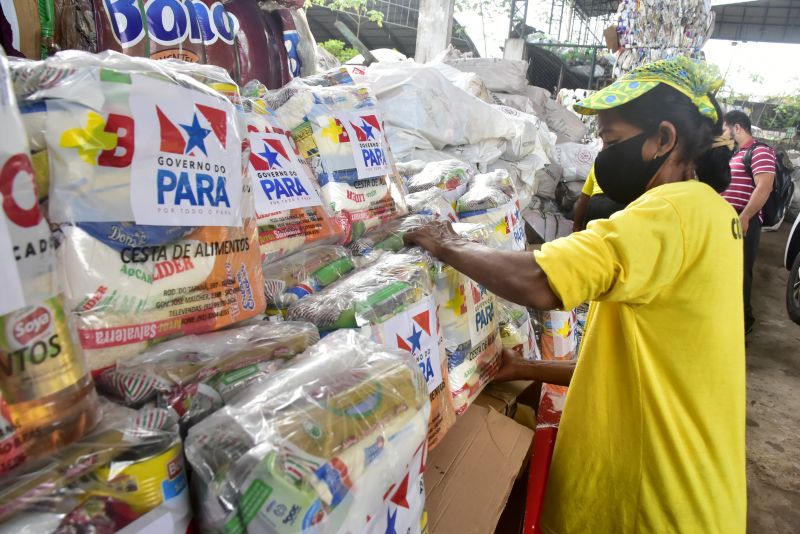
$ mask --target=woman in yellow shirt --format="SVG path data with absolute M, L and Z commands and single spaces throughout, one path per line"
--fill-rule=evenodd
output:
M 409 243 L 419 245 L 508 300 L 539 309 L 570 309 L 587 300 L 592 302 L 580 356 L 572 374 L 568 363 L 507 361 L 500 375 L 570 383 L 550 471 L 541 526 L 545 533 L 632 533 L 637 532 L 744 533 L 746 520 L 745 437 L 745 377 L 743 315 L 741 292 L 742 236 L 735 211 L 709 186 L 708 162 L 726 163 L 711 152 L 713 133 L 721 131 L 721 114 L 711 94 L 721 83 L 704 64 L 683 58 L 647 64 L 576 105 L 581 113 L 598 113 L 599 133 L 605 146 L 595 162 L 596 179 L 607 196 L 628 206 L 607 219 L 592 221 L 586 230 L 546 244 L 533 253 L 492 250 L 460 238 L 448 224 L 432 224 L 406 236 Z

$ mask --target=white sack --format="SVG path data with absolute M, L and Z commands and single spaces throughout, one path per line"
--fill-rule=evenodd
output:
M 379 102 L 380 109 L 387 128 L 387 136 L 393 151 L 403 161 L 413 148 L 440 150 L 447 146 L 469 145 L 488 139 L 512 139 L 517 133 L 501 111 L 456 87 L 437 68 L 427 65 L 420 65 L 409 61 L 395 64 L 375 64 L 368 69 L 365 78 Z
M 557 134 L 558 138 L 558 143 L 569 142 L 580 142 L 586 133 L 586 125 L 576 115 L 559 103 L 553 100 L 548 100 L 546 104 L 546 122 L 551 131 Z
M 528 65 L 526 61 L 491 58 L 465 58 L 461 59 L 449 59 L 444 62 L 462 71 L 475 73 L 481 77 L 489 90 L 495 92 L 518 94 L 525 94 L 527 89 L 527 71 Z
M 569 143 L 560 144 L 556 146 L 557 156 L 557 161 L 563 170 L 563 180 L 569 182 L 584 182 L 586 179 L 594 163 L 595 159 L 601 148 L 599 141 L 591 144 Z
M 444 63 L 434 61 L 427 64 L 429 66 L 437 69 L 452 83 L 460 89 L 476 97 L 485 102 L 489 103 L 493 102 L 491 95 L 483 80 L 477 74 L 469 72 L 464 72 Z

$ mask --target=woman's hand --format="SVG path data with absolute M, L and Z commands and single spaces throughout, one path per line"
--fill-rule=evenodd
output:
M 441 253 L 441 248 L 444 243 L 449 242 L 458 241 L 462 239 L 453 229 L 450 221 L 433 221 L 404 234 L 404 241 L 407 246 L 419 246 L 431 253 L 435 257 L 439 258 Z
M 502 355 L 501 364 L 497 374 L 493 380 L 495 382 L 504 382 L 524 379 L 521 369 L 524 365 L 525 361 L 520 353 L 510 348 L 503 348 Z
M 562 361 L 549 361 L 535 360 L 531 361 L 523 359 L 519 353 L 511 349 L 503 349 L 501 366 L 494 380 L 496 382 L 502 382 L 518 380 L 529 380 L 568 386 L 573 375 L 576 364 L 576 360 Z

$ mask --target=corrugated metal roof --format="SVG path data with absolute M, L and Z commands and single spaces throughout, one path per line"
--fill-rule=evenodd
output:
M 619 5 L 619 0 L 575 0 L 575 7 L 579 10 L 586 16 L 590 18 L 600 16 L 612 14 L 616 12 Z
M 800 0 L 760 0 L 712 7 L 716 16 L 713 38 L 743 41 L 753 41 L 787 43 L 800 43 Z

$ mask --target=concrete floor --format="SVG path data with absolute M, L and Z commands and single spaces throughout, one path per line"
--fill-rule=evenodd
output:
M 754 279 L 753 304 L 757 320 L 755 330 L 747 339 L 747 466 L 748 488 L 748 533 L 800 533 L 800 327 L 789 320 L 785 306 L 785 292 L 788 273 L 782 263 L 789 226 L 785 223 L 781 231 L 763 234 Z

